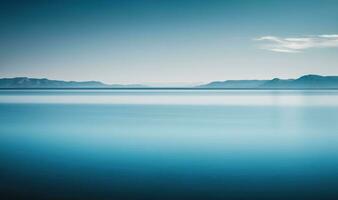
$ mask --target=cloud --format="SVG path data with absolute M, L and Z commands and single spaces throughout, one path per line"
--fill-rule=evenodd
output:
M 262 43 L 260 47 L 262 49 L 263 49 L 276 52 L 287 53 L 298 53 L 302 52 L 307 49 L 314 48 L 329 48 L 338 47 L 338 36 L 337 34 L 333 34 L 327 35 L 308 36 L 300 37 L 285 38 L 273 36 L 264 36 L 254 39 Z

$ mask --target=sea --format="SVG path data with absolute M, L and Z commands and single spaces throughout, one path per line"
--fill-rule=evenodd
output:
M 286 199 L 338 199 L 338 90 L 244 90 L 164 89 L 8 89 L 0 91 L 0 199 L 91 199 L 95 200 L 152 199 L 164 200 L 193 199 Z

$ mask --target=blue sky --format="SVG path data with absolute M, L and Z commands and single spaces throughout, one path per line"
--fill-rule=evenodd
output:
M 305 0 L 291 1 L 257 0 L 209 1 L 189 0 L 145 1 L 141 0 L 99 1 L 74 0 L 64 1 L 30 1 L 2 2 L 0 6 L 0 77 L 10 77 L 23 76 L 70 80 L 97 80 L 109 83 L 157 83 L 161 84 L 196 83 L 230 79 L 267 79 L 275 77 L 292 78 L 305 74 L 338 75 L 338 0 Z

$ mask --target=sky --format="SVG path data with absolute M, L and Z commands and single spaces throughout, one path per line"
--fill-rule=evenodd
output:
M 151 84 L 187 84 L 204 83 L 217 80 L 289 78 L 295 78 L 305 74 L 338 75 L 338 0 L 330 0 L 203 0 L 111 0 L 107 1 L 95 0 L 89 1 L 85 0 L 23 1 L 13 1 L 1 0 L 0 5 L 0 77 L 30 77 L 80 81 L 95 80 L 110 83 L 130 84 L 134 83 Z

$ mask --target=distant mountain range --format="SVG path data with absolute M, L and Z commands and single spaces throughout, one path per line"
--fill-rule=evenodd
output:
M 93 81 L 82 81 L 84 82 L 71 81 L 51 80 L 44 78 L 40 79 L 36 78 L 18 77 L 14 78 L 4 78 L 0 79 L 0 88 L 113 88 L 140 87 L 145 87 L 145 86 L 133 84 L 129 85 L 112 84 L 112 85 L 101 83 L 103 82 Z
M 254 88 L 261 89 L 259 88 L 265 89 L 263 88 L 270 89 L 279 89 L 283 88 L 288 89 L 316 89 L 334 88 L 338 89 L 338 76 L 330 76 L 310 75 L 306 75 L 296 79 L 283 79 L 275 78 L 271 80 L 232 80 L 212 82 L 207 84 L 198 86 L 200 88 Z
M 214 88 L 223 89 L 246 89 L 299 89 L 338 89 L 338 76 L 306 75 L 296 79 L 283 79 L 275 78 L 271 80 L 235 80 L 219 81 L 211 82 L 207 84 L 197 86 L 192 88 L 206 88 L 210 89 Z M 140 88 L 151 87 L 143 85 L 133 84 L 127 85 L 115 84 L 111 84 L 111 85 L 96 81 L 85 81 L 81 82 L 73 81 L 51 80 L 43 78 L 41 79 L 35 78 L 19 77 L 14 78 L 4 78 L 0 79 L 0 88 Z

